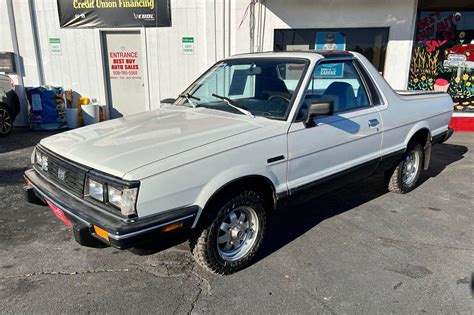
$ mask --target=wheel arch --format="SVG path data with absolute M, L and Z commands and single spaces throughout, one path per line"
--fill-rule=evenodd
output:
M 10 106 L 5 102 L 1 100 L 0 101 L 0 106 L 5 106 L 10 112 Z
M 421 144 L 423 148 L 423 152 L 422 167 L 424 170 L 428 170 L 431 154 L 431 132 L 427 123 L 420 123 L 415 126 L 411 131 L 405 142 L 405 150 L 407 150 L 409 144 L 415 141 Z
M 251 174 L 228 180 L 207 196 L 204 201 L 203 195 L 200 196 L 201 202 L 197 202 L 203 206 L 201 206 L 197 216 L 193 225 L 193 229 L 196 226 L 203 214 L 211 208 L 213 204 L 219 202 L 224 195 L 233 193 L 247 188 L 254 190 L 261 195 L 264 200 L 266 208 L 272 211 L 276 208 L 277 197 L 274 182 L 269 178 L 261 174 Z
M 405 148 L 411 140 L 413 140 L 414 136 L 419 137 L 421 133 L 422 134 L 426 135 L 426 131 L 428 133 L 427 136 L 427 140 L 431 140 L 431 129 L 427 121 L 419 121 L 412 126 L 406 136 L 404 142 Z

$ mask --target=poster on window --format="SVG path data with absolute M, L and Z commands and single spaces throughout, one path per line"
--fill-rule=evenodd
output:
M 343 51 L 346 47 L 345 35 L 340 32 L 317 32 L 316 37 L 315 49 L 318 50 Z
M 422 11 L 419 15 L 416 27 L 414 50 L 411 58 L 408 88 L 414 90 L 433 90 L 449 93 L 453 100 L 454 110 L 458 112 L 474 112 L 474 11 Z
M 166 27 L 171 26 L 171 21 L 170 0 L 57 0 L 59 19 L 61 28 L 100 28 L 105 27 L 109 28 L 120 27 Z
M 323 63 L 319 65 L 318 66 L 314 73 L 314 78 L 342 78 L 343 76 L 344 68 L 344 64 L 342 63 Z

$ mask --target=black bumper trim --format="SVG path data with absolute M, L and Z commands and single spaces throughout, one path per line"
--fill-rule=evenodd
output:
M 449 128 L 445 131 L 437 135 L 432 137 L 432 143 L 435 144 L 441 144 L 448 140 L 453 134 L 454 133 L 454 129 L 450 127 L 447 127 Z
M 132 246 L 142 240 L 144 236 L 154 232 L 159 232 L 159 228 L 178 222 L 183 222 L 183 227 L 190 227 L 194 221 L 198 210 L 198 206 L 191 206 L 167 211 L 150 217 L 130 219 L 123 219 L 111 216 L 110 214 L 97 211 L 93 205 L 89 205 L 83 200 L 68 194 L 43 178 L 32 169 L 26 171 L 24 175 L 29 182 L 25 189 L 25 196 L 31 196 L 31 190 L 43 201 L 46 199 L 62 210 L 75 226 L 78 224 L 91 231 L 92 225 L 96 225 L 108 232 L 109 236 L 109 242 L 93 234 L 98 239 L 108 244 L 118 248 L 124 248 Z

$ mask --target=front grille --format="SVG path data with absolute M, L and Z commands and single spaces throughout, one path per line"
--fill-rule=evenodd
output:
M 35 169 L 45 176 L 50 180 L 66 190 L 67 191 L 79 197 L 83 197 L 84 189 L 84 185 L 87 169 L 80 166 L 76 165 L 71 162 L 57 157 L 44 150 L 39 150 L 43 155 L 48 157 L 48 168 L 46 172 L 39 165 L 35 164 Z

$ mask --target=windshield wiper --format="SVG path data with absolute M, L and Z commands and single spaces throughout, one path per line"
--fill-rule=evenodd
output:
M 228 105 L 242 113 L 252 118 L 256 117 L 251 113 L 251 112 L 240 107 L 236 106 L 234 101 L 227 97 L 218 95 L 214 93 L 212 93 L 212 96 L 220 99 L 225 101 Z
M 181 93 L 183 94 L 179 94 L 179 97 L 185 98 L 190 105 L 194 108 L 198 107 L 197 106 L 197 105 L 192 102 L 191 103 L 191 99 L 196 99 L 194 100 L 200 101 L 201 99 L 192 95 L 189 93 Z

